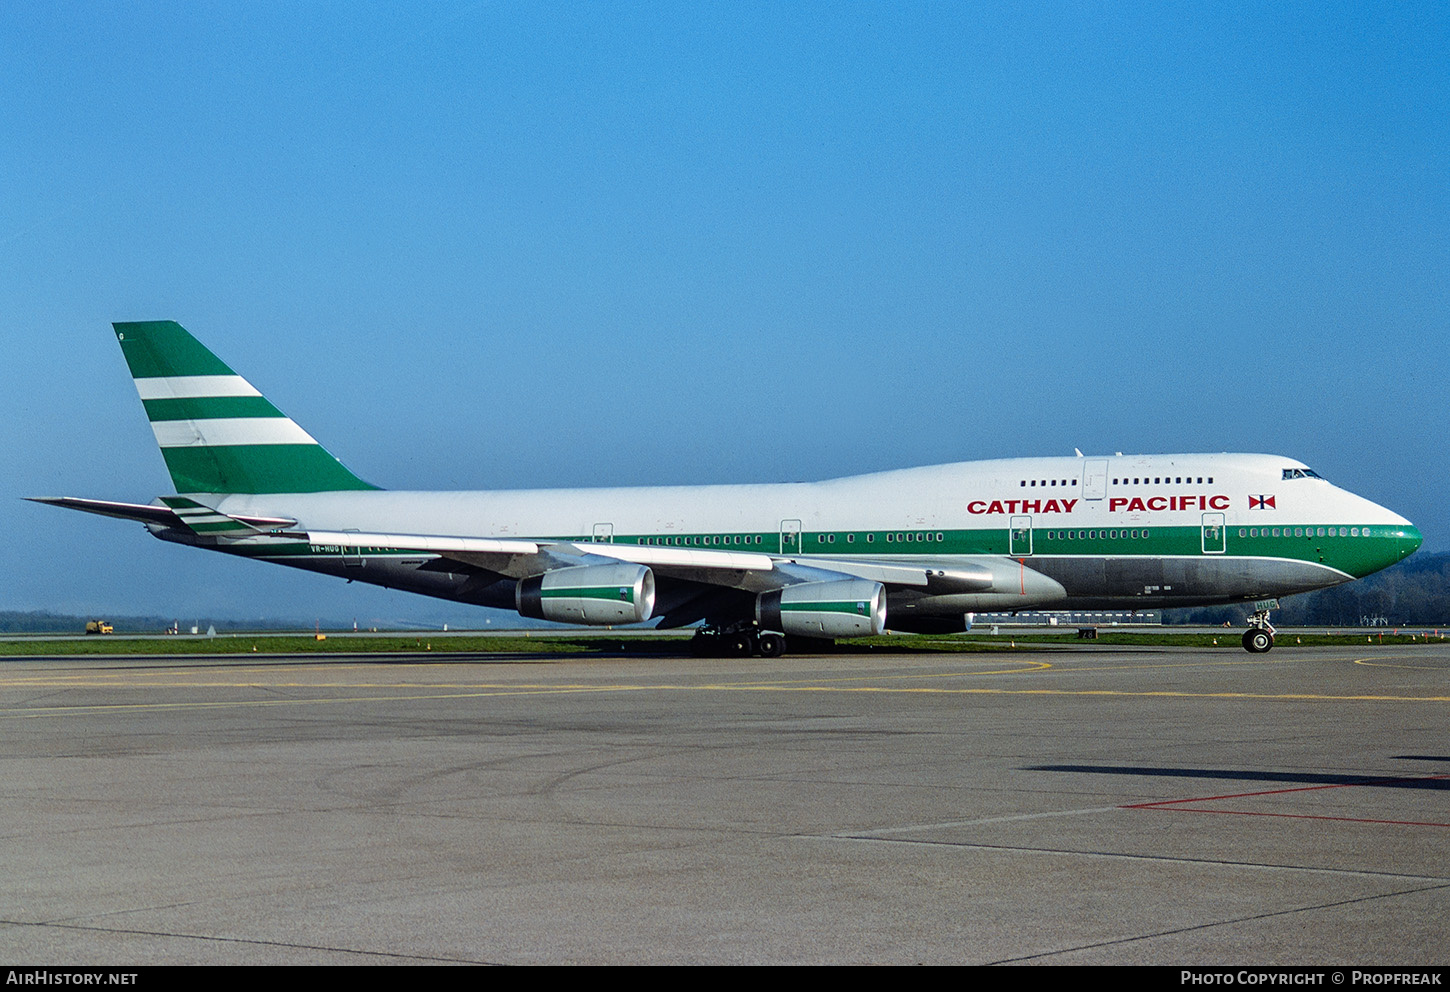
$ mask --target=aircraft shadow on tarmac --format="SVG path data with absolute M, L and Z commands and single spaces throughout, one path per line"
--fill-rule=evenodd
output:
M 1131 775 L 1156 777 L 1222 779 L 1249 782 L 1291 783 L 1305 785 L 1346 785 L 1425 790 L 1450 790 L 1450 777 L 1400 777 L 1396 776 L 1247 770 L 1098 765 L 1041 765 L 1024 768 L 1030 771 L 1050 771 L 1089 774 Z M 1404 759 L 1447 761 L 1450 757 L 1399 756 Z

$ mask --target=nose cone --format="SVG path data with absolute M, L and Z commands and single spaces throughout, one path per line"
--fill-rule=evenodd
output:
M 1423 545 L 1423 538 L 1419 530 L 1411 524 L 1406 523 L 1404 527 L 1399 529 L 1400 533 L 1398 540 L 1400 548 L 1399 558 L 1403 559 L 1418 550 Z
M 1362 577 L 1399 563 L 1417 550 L 1423 544 L 1423 537 L 1416 527 L 1401 518 L 1401 522 L 1388 526 L 1375 527 L 1371 540 L 1356 542 L 1352 536 L 1345 550 L 1350 552 L 1343 560 L 1344 569 L 1356 577 Z M 1365 528 L 1364 532 L 1366 536 L 1370 535 L 1370 528 Z
M 1359 520 L 1359 540 L 1354 539 L 1353 528 L 1338 527 L 1342 539 L 1350 529 L 1349 540 L 1337 542 L 1339 547 L 1331 551 L 1326 547 L 1326 556 L 1321 560 L 1340 568 L 1357 579 L 1399 563 L 1417 550 L 1423 543 L 1423 535 L 1409 520 L 1397 513 L 1357 495 L 1341 491 L 1339 498 L 1342 502 L 1335 509 L 1350 521 Z M 1330 526 L 1328 536 L 1333 537 L 1335 528 Z

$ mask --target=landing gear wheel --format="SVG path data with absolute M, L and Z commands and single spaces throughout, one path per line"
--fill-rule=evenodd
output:
M 771 633 L 762 633 L 758 639 L 758 652 L 762 658 L 772 658 L 780 656 L 784 650 L 784 638 L 779 635 Z
M 1274 639 L 1272 633 L 1258 628 L 1251 628 L 1243 634 L 1242 642 L 1244 649 L 1252 653 L 1266 653 L 1273 647 Z
M 754 653 L 751 639 L 748 634 L 741 633 L 726 636 L 724 643 L 726 647 L 726 654 L 733 657 L 749 657 Z

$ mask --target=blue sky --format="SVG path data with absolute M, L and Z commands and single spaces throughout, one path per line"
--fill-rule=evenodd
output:
M 170 487 L 108 322 L 169 317 L 185 324 L 361 475 L 388 488 L 468 488 L 798 480 L 933 462 L 1082 451 L 1272 451 L 1303 459 L 1336 482 L 1410 516 L 1432 550 L 1450 550 L 1450 513 L 1444 509 L 1450 196 L 1450 12 L 1445 4 L 731 4 L 12 4 L 0 9 L 0 331 L 5 341 L 0 608 L 395 619 L 461 615 L 447 605 L 161 545 L 135 526 L 19 502 L 20 495 L 80 495 L 146 501 Z

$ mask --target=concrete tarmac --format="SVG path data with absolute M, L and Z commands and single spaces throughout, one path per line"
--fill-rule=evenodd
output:
M 793 656 L 769 660 L 553 656 L 66 659 L 0 662 L 0 958 L 35 965 L 482 963 L 1446 964 L 1450 904 L 1450 647 L 1437 642 L 1415 647 L 1221 649 L 1076 647 L 1015 653 Z

